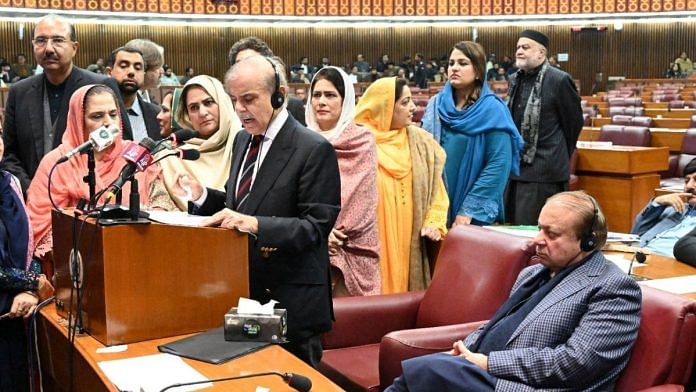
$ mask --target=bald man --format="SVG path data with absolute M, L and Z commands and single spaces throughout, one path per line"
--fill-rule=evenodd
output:
M 332 302 L 330 294 L 329 265 L 327 239 L 340 210 L 340 180 L 335 150 L 325 138 L 299 124 L 286 110 L 287 87 L 284 74 L 276 60 L 257 55 L 236 62 L 226 76 L 224 83 L 246 132 L 238 132 L 234 141 L 232 166 L 225 193 L 190 184 L 193 203 L 191 212 L 201 215 L 214 215 L 206 222 L 208 226 L 217 226 L 249 233 L 250 297 L 264 303 L 272 299 L 280 302 L 275 307 L 287 309 L 289 343 L 285 348 L 315 368 L 321 359 L 322 352 L 320 334 L 331 329 Z

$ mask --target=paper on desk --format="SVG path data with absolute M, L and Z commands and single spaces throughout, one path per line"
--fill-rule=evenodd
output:
M 172 384 L 208 380 L 204 376 L 185 363 L 180 357 L 168 354 L 157 354 L 146 356 L 116 360 L 98 362 L 99 366 L 107 377 L 120 391 L 149 392 L 159 391 Z M 211 387 L 212 383 L 205 383 L 196 385 L 169 389 L 176 392 L 191 391 Z
M 177 211 L 160 211 L 155 210 L 151 211 L 148 211 L 150 220 L 165 224 L 181 226 L 197 227 L 201 226 L 202 221 L 209 217 L 205 216 L 191 215 L 185 212 Z
M 527 226 L 483 226 L 486 228 L 528 238 L 535 238 L 539 231 L 538 227 L 529 225 Z M 607 242 L 639 242 L 639 236 L 632 234 L 613 232 L 608 232 L 607 237 Z
M 274 315 L 274 307 L 278 302 L 274 300 L 270 300 L 267 304 L 261 305 L 258 301 L 242 297 L 238 299 L 237 314 L 253 314 Z
M 633 273 L 629 269 L 631 263 L 631 259 L 626 259 L 621 255 L 615 255 L 617 254 L 609 255 L 604 254 L 606 258 L 613 263 L 622 271 L 628 274 Z M 638 267 L 644 266 L 646 264 L 635 261 L 634 260 L 632 269 Z
M 640 284 L 677 294 L 696 293 L 696 275 L 689 275 L 687 276 L 660 279 L 656 279 L 640 282 L 638 283 Z

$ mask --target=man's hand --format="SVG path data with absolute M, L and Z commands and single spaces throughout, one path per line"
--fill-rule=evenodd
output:
M 453 228 L 459 225 L 468 225 L 472 222 L 472 217 L 467 216 L 463 215 L 457 215 L 454 222 L 453 222 L 451 227 Z
M 487 356 L 483 354 L 475 353 L 471 352 L 464 344 L 461 340 L 459 340 L 453 343 L 453 349 L 448 353 L 454 356 L 458 356 L 466 359 L 482 369 L 487 370 Z
M 441 234 L 438 228 L 434 227 L 426 227 L 422 228 L 421 233 L 420 233 L 422 237 L 426 237 L 431 240 L 434 241 L 440 241 L 442 238 Z
M 8 316 L 12 318 L 21 317 L 28 318 L 32 313 L 35 309 L 39 299 L 35 294 L 28 292 L 23 292 L 18 294 L 14 297 L 10 312 L 10 316 Z
M 242 232 L 257 234 L 258 232 L 258 221 L 255 217 L 238 213 L 230 209 L 225 208 L 204 221 L 201 225 L 211 227 L 221 227 L 229 229 L 235 229 Z
M 679 193 L 671 193 L 659 196 L 654 199 L 654 202 L 661 205 L 674 208 L 679 214 L 683 213 L 686 207 L 686 203 L 689 198 L 694 195 L 690 193 L 684 192 Z
M 337 254 L 339 249 L 343 246 L 345 241 L 348 237 L 343 232 L 335 228 L 334 228 L 329 235 L 328 241 L 329 253 L 331 255 Z
M 174 182 L 172 192 L 180 197 L 184 197 L 191 201 L 198 200 L 201 196 L 203 192 L 202 186 L 197 180 L 186 173 L 177 173 L 176 181 Z

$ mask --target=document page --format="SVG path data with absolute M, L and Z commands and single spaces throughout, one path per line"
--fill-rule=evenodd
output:
M 98 362 L 99 367 L 109 379 L 120 391 L 145 392 L 158 392 L 171 384 L 208 380 L 204 376 L 187 364 L 179 357 L 168 354 L 157 354 L 146 356 L 116 360 Z M 177 392 L 192 391 L 210 387 L 212 383 L 203 383 L 198 385 L 175 388 L 168 390 Z

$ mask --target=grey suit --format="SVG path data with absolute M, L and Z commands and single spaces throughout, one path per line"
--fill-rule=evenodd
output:
M 136 94 L 137 99 L 141 108 L 147 132 L 148 137 L 154 140 L 162 139 L 162 136 L 160 134 L 160 127 L 157 118 L 158 113 L 162 110 L 160 107 L 154 104 L 144 101 L 140 95 L 141 94 Z
M 61 142 L 66 125 L 70 99 L 74 91 L 83 86 L 90 84 L 105 84 L 112 88 L 119 99 L 123 121 L 123 138 L 132 139 L 130 124 L 116 84 L 112 79 L 73 66 L 71 73 L 65 81 L 65 88 L 57 119 L 52 126 L 53 144 L 47 148 L 44 145 L 44 88 L 45 74 L 39 74 L 13 84 L 10 89 L 6 104 L 3 126 L 4 130 L 5 156 L 0 167 L 13 174 L 19 179 L 24 192 L 27 188 L 46 150 L 50 150 L 58 146 Z

